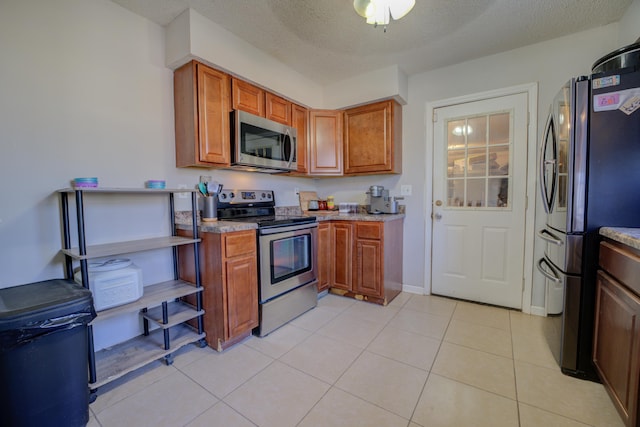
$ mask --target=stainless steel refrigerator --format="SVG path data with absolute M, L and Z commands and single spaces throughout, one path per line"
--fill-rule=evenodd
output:
M 592 341 L 594 318 L 596 276 L 600 237 L 598 231 L 603 226 L 640 227 L 640 65 L 632 63 L 624 68 L 610 70 L 571 80 L 564 85 L 552 103 L 540 147 L 540 192 L 547 216 L 545 227 L 537 232 L 545 247 L 545 256 L 537 261 L 538 270 L 546 277 L 547 313 L 554 317 L 547 335 L 550 346 L 564 374 L 587 379 L 598 380 L 592 362 Z

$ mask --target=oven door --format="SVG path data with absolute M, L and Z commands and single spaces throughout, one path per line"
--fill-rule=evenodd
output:
M 260 303 L 264 302 L 317 279 L 316 264 L 317 257 L 315 252 L 317 235 L 317 223 L 259 229 L 260 275 Z

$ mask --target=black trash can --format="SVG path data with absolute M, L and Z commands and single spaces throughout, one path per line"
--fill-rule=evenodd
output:
M 88 323 L 96 317 L 91 291 L 69 280 L 57 279 L 0 289 L 0 426 L 85 426 L 89 419 L 88 354 Z

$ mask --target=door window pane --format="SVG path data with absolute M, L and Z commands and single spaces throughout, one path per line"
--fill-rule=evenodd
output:
M 486 145 L 487 117 L 485 116 L 481 116 L 467 119 L 467 126 L 466 130 L 467 134 L 467 142 L 469 148 L 479 147 L 483 147 Z
M 509 208 L 509 190 L 512 171 L 509 166 L 511 158 L 512 124 L 512 112 L 498 111 L 486 115 L 460 118 L 447 122 L 447 206 L 458 208 Z

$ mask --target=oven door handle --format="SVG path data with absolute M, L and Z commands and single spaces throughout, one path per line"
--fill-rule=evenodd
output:
M 303 230 L 315 228 L 319 225 L 315 222 L 313 223 L 307 223 L 296 225 L 285 226 L 281 227 L 261 228 L 259 230 L 259 234 L 262 235 L 280 234 L 282 233 Z

